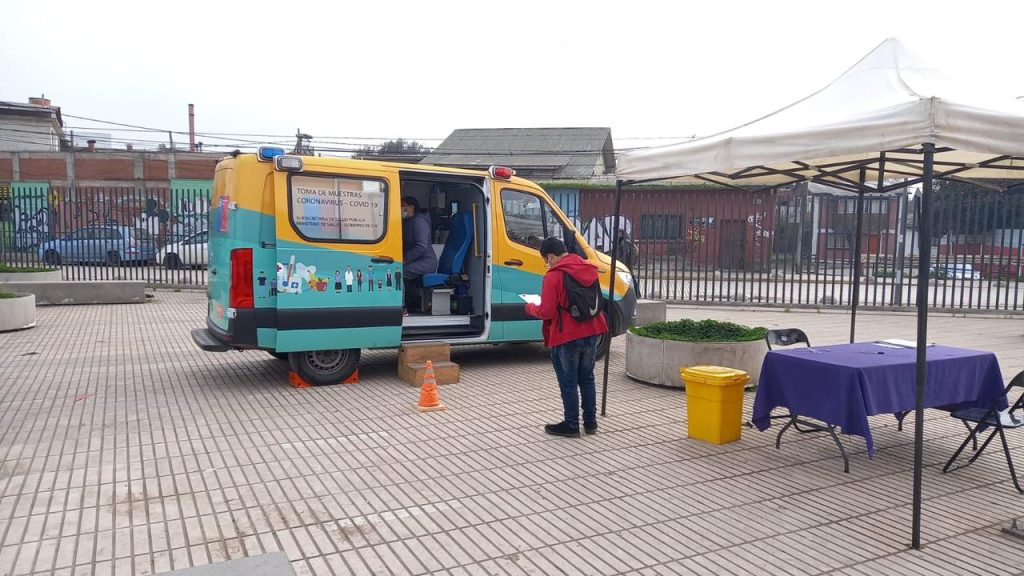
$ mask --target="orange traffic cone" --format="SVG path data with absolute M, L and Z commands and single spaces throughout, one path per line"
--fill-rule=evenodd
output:
M 420 397 L 417 409 L 421 412 L 444 410 L 448 408 L 440 402 L 438 390 L 432 362 L 433 361 L 427 360 Z

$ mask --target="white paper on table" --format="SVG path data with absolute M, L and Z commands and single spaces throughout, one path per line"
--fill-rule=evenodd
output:
M 917 348 L 917 342 L 908 340 L 898 339 L 886 339 L 875 342 L 880 345 L 887 345 L 896 347 L 907 348 Z M 934 346 L 934 342 L 927 345 L 930 346 Z
M 541 299 L 540 295 L 536 294 L 519 294 L 518 296 L 527 303 L 534 304 L 539 306 L 541 303 Z

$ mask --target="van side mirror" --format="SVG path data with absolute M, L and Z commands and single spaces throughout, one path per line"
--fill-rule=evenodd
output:
M 578 243 L 575 231 L 566 225 L 563 225 L 563 236 L 566 246 L 568 254 L 569 253 L 575 254 L 585 259 L 587 258 L 586 252 L 582 248 L 582 246 Z

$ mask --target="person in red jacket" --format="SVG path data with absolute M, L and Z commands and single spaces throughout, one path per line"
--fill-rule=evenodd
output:
M 542 332 L 545 345 L 551 348 L 552 361 L 560 389 L 565 417 L 561 423 L 545 425 L 545 432 L 552 435 L 570 437 L 580 437 L 579 415 L 582 401 L 583 427 L 586 434 L 594 434 L 597 430 L 596 405 L 596 390 L 594 369 L 600 335 L 608 332 L 608 325 L 603 312 L 588 320 L 578 321 L 568 313 L 568 298 L 564 283 L 564 275 L 568 274 L 582 286 L 589 286 L 598 280 L 598 268 L 575 254 L 568 254 L 564 241 L 550 236 L 541 242 L 540 253 L 549 270 L 543 278 L 540 304 L 526 303 L 526 313 L 543 321 Z

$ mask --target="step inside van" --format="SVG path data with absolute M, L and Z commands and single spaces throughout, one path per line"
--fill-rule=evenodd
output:
M 632 325 L 636 301 L 631 272 L 620 263 L 612 276 L 609 257 L 592 249 L 541 187 L 500 166 L 481 171 L 412 164 L 286 155 L 282 149 L 265 147 L 255 154 L 239 154 L 223 159 L 216 167 L 209 224 L 208 305 L 206 327 L 193 330 L 193 340 L 204 350 L 260 349 L 286 361 L 305 380 L 316 385 L 342 382 L 357 369 L 361 349 L 396 348 L 405 342 L 431 340 L 456 344 L 509 343 L 541 341 L 541 322 L 525 314 L 523 294 L 540 294 L 545 267 L 537 248 L 548 235 L 562 238 L 571 251 L 599 266 L 604 296 L 613 295 L 609 325 L 616 336 Z M 437 271 L 423 276 L 410 292 L 403 279 L 402 197 L 413 197 L 430 222 L 431 245 L 437 257 Z

